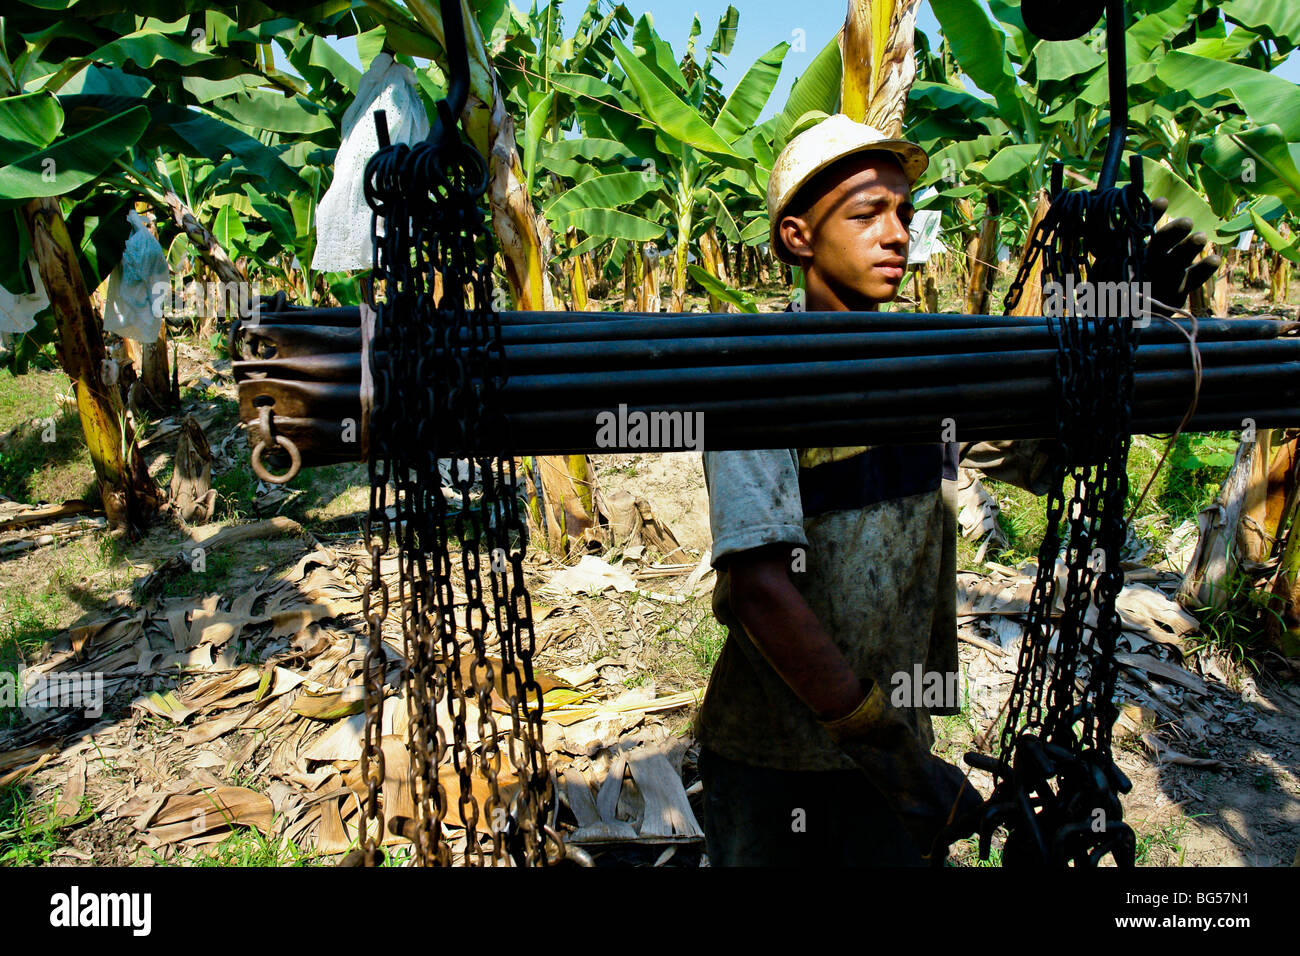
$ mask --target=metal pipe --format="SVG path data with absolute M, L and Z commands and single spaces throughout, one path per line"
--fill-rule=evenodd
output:
M 787 332 L 812 333 L 856 333 L 911 330 L 978 329 L 1031 327 L 1046 328 L 1049 320 L 1040 316 L 1019 317 L 941 313 L 770 312 L 752 314 L 708 313 L 522 312 L 502 311 L 500 315 L 504 342 L 565 341 L 604 341 L 640 338 L 673 338 L 693 336 L 744 335 Z M 358 306 L 261 312 L 257 323 L 247 322 L 243 325 L 318 325 L 360 327 Z M 1262 334 L 1255 330 L 1277 329 L 1277 334 L 1291 334 L 1300 328 L 1300 322 L 1258 317 L 1254 319 L 1200 319 L 1196 321 L 1203 334 L 1231 326 L 1244 336 Z M 1154 319 L 1144 333 L 1172 328 L 1167 320 Z M 1190 331 L 1191 319 L 1174 319 L 1177 324 Z
M 748 399 L 727 397 L 713 400 L 663 403 L 617 400 L 570 408 L 557 408 L 549 404 L 509 404 L 502 410 L 524 435 L 555 427 L 596 430 L 599 416 L 625 408 L 625 414 L 666 415 L 704 415 L 705 423 L 749 422 L 813 422 L 828 416 L 851 418 L 884 418 L 904 410 L 910 421 L 938 424 L 944 418 L 977 420 L 984 415 L 997 420 L 1056 419 L 1056 378 L 1044 376 L 1004 382 L 956 384 L 934 388 L 909 388 L 803 393 Z M 1300 402 L 1300 361 L 1273 366 L 1230 366 L 1203 370 L 1200 393 L 1203 399 L 1224 396 L 1253 399 L 1258 406 L 1263 395 L 1272 403 Z M 1168 369 L 1135 374 L 1134 408 L 1177 408 L 1186 409 L 1192 397 L 1195 378 L 1189 369 Z
M 775 357 L 799 361 L 1030 349 L 1055 349 L 1055 334 L 1044 327 L 1024 328 L 806 333 L 802 331 L 784 334 L 582 342 L 513 343 L 503 346 L 507 375 L 593 367 L 608 371 L 622 367 L 717 366 L 763 362 Z M 360 355 L 360 331 L 329 325 L 288 325 L 264 323 L 240 329 L 233 351 L 244 356 L 236 359 L 234 371 L 238 380 L 261 372 L 252 362 L 293 358 L 344 363 L 343 355 Z M 1242 348 L 1239 355 L 1278 349 L 1281 356 L 1300 339 L 1281 335 L 1283 323 L 1266 321 L 1252 327 L 1244 320 L 1229 320 L 1198 329 L 1198 342 L 1205 357 L 1236 341 Z M 1142 331 L 1138 353 L 1142 357 L 1161 344 L 1188 351 L 1180 332 L 1162 323 Z M 360 376 L 359 363 L 352 377 Z M 328 375 L 332 380 L 349 376 Z
M 552 342 L 596 342 L 713 336 L 775 334 L 797 335 L 812 334 L 1026 328 L 1048 329 L 1047 320 L 983 316 L 958 316 L 905 314 L 876 316 L 868 313 L 769 313 L 747 316 L 745 323 L 737 322 L 735 316 L 702 314 L 672 319 L 653 319 L 548 325 L 502 326 L 502 341 L 506 345 Z M 1215 334 L 1245 338 L 1292 334 L 1300 327 L 1300 323 L 1271 320 L 1221 320 L 1198 320 L 1198 334 Z M 1166 321 L 1154 322 L 1147 331 L 1160 327 L 1174 331 Z M 1176 324 L 1190 331 L 1190 323 L 1183 319 Z
M 449 69 L 447 75 L 450 82 L 445 100 L 447 113 L 454 122 L 459 118 L 467 102 L 470 82 L 470 73 L 463 13 L 460 0 L 440 0 L 439 6 L 442 16 L 443 34 Z M 456 135 L 454 128 L 450 134 Z
M 567 373 L 587 368 L 609 373 L 625 369 L 684 367 L 719 367 L 748 364 L 760 365 L 775 361 L 803 362 L 874 358 L 905 358 L 969 353 L 1014 352 L 1030 350 L 1056 350 L 1056 339 L 1041 329 L 979 330 L 968 331 L 832 334 L 817 336 L 743 336 L 615 342 L 506 345 L 504 351 L 507 377 L 546 372 L 562 367 Z M 1252 356 L 1279 361 L 1300 353 L 1300 339 L 1221 341 L 1211 339 L 1198 343 L 1203 357 Z M 1145 338 L 1135 353 L 1139 362 L 1190 361 L 1190 351 L 1181 336 L 1173 329 Z
M 1129 114 L 1126 57 L 1126 38 L 1127 16 L 1125 0 L 1107 0 L 1106 15 L 1107 61 L 1110 113 L 1108 141 L 1098 182 L 1099 190 L 1111 189 L 1115 184 L 1125 143 L 1127 139 Z
M 792 425 L 761 424 L 748 429 L 717 427 L 703 431 L 702 449 L 681 447 L 648 449 L 642 447 L 594 445 L 594 431 L 586 436 L 548 432 L 529 432 L 527 446 L 531 454 L 610 454 L 614 453 L 816 447 L 826 446 L 939 443 L 941 434 L 931 423 L 921 431 L 906 419 L 869 419 L 804 422 Z M 1293 427 L 1300 423 L 1300 405 L 1292 405 L 1261 412 L 1247 406 L 1196 414 L 1187 426 L 1188 432 L 1234 430 L 1241 428 L 1243 419 L 1251 418 L 1259 428 Z M 1004 421 L 967 423 L 957 429 L 956 437 L 959 442 L 1022 439 L 1054 439 L 1056 423 L 1044 420 Z M 1131 421 L 1129 434 L 1169 433 L 1181 422 L 1185 409 L 1175 409 Z M 501 442 L 501 433 L 486 433 L 481 449 L 493 454 L 495 449 L 515 450 L 520 446 Z M 457 454 L 446 448 L 448 457 Z
M 713 367 L 689 369 L 624 370 L 615 376 L 597 372 L 522 375 L 510 378 L 499 394 L 504 407 L 567 407 L 589 405 L 594 401 L 606 403 L 613 397 L 619 402 L 656 404 L 662 407 L 681 407 L 683 395 L 763 398 L 775 394 L 817 394 L 832 391 L 838 382 L 856 388 L 869 381 L 875 392 L 895 383 L 935 383 L 1001 381 L 1033 375 L 1055 375 L 1057 354 L 1049 350 L 911 357 Z M 1266 365 L 1237 367 L 1265 375 Z M 1176 363 L 1186 357 L 1174 355 Z

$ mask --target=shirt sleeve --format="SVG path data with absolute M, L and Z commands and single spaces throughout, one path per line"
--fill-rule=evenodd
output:
M 787 543 L 807 546 L 808 541 L 804 531 L 795 452 L 790 449 L 716 451 L 703 453 L 703 466 L 709 498 L 712 545 L 711 563 L 716 569 L 726 556 L 770 544 Z
M 1048 494 L 1052 475 L 1051 462 L 1060 445 L 1054 440 L 1015 440 L 962 443 L 959 450 L 960 463 L 963 467 L 979 469 L 991 478 L 1010 483 L 1039 495 Z

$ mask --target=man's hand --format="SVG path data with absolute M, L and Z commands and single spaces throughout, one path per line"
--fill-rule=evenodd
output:
M 1164 306 L 1152 303 L 1152 314 L 1173 315 L 1165 306 L 1180 309 L 1184 307 L 1191 292 L 1199 288 L 1217 272 L 1222 260 L 1217 254 L 1198 259 L 1209 239 L 1204 232 L 1192 232 L 1194 225 L 1190 218 L 1183 217 L 1170 221 L 1156 231 L 1147 246 L 1145 263 L 1146 279 L 1151 283 L 1152 297 Z M 1153 214 L 1157 220 L 1165 214 L 1169 205 L 1168 198 L 1160 197 L 1152 202 Z
M 823 726 L 844 752 L 854 760 L 894 809 L 927 862 L 941 863 L 951 842 L 976 831 L 983 800 L 959 769 L 929 752 L 899 713 L 889 703 L 879 685 L 872 682 L 857 709 L 836 721 L 823 721 Z
M 801 700 L 815 713 L 834 741 L 863 771 L 900 818 L 922 854 L 931 862 L 942 862 L 949 842 L 974 831 L 982 800 L 957 768 L 930 754 L 901 714 L 889 704 L 878 684 L 864 688 L 843 655 L 789 578 L 789 545 L 770 545 L 739 553 L 728 562 L 732 604 L 751 641 Z

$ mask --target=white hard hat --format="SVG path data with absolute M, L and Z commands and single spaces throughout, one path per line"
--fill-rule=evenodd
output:
M 801 133 L 789 142 L 774 163 L 767 188 L 767 206 L 770 225 L 769 234 L 772 249 L 778 257 L 787 263 L 797 265 L 798 261 L 779 238 L 778 227 L 785 209 L 801 188 L 817 173 L 839 160 L 856 153 L 879 150 L 891 153 L 896 156 L 910 185 L 914 184 L 929 165 L 928 157 L 920 147 L 905 140 L 892 138 L 879 129 L 856 121 L 842 113 L 831 116 Z

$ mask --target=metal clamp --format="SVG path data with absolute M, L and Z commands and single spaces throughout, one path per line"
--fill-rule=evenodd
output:
M 262 437 L 254 447 L 251 456 L 251 468 L 260 480 L 275 484 L 285 484 L 292 480 L 299 473 L 302 463 L 301 453 L 295 444 L 285 436 L 275 434 L 273 430 L 271 405 L 262 405 L 259 414 L 259 425 Z M 276 476 L 269 472 L 262 463 L 262 456 L 268 446 L 269 439 L 287 452 L 290 457 L 290 468 L 284 475 Z

